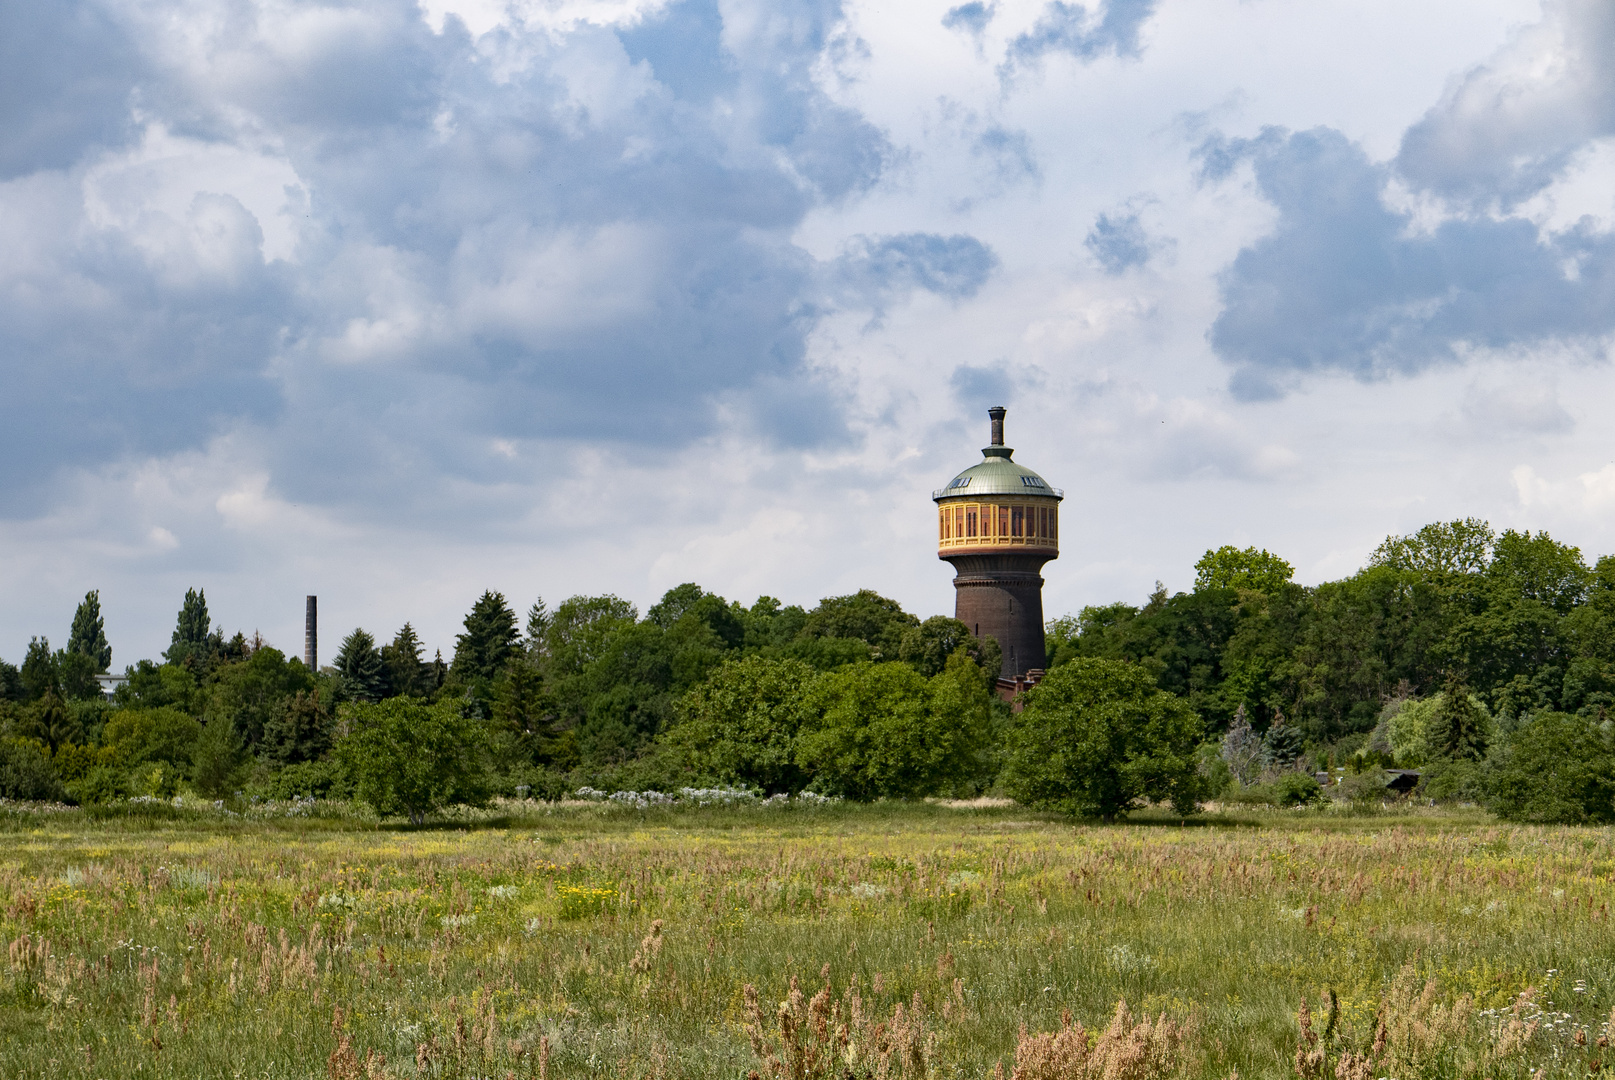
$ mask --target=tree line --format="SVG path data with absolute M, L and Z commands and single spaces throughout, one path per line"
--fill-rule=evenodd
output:
M 1297 802 L 1319 797 L 1316 775 L 1327 772 L 1362 796 L 1382 792 L 1388 769 L 1419 769 L 1422 795 L 1482 801 L 1516 817 L 1600 818 L 1615 815 L 1608 707 L 1615 694 L 1615 557 L 1587 561 L 1544 533 L 1503 531 L 1469 518 L 1386 538 L 1356 575 L 1302 587 L 1285 560 L 1258 548 L 1208 550 L 1188 591 L 1155 590 L 1145 603 L 1095 606 L 1048 624 L 1049 676 L 1014 709 L 991 692 L 999 649 L 949 617 L 919 618 L 871 590 L 826 599 L 810 610 L 763 596 L 748 608 L 686 583 L 644 612 L 616 596 L 574 596 L 552 609 L 539 599 L 520 617 L 500 592 L 487 591 L 471 606 L 448 662 L 405 623 L 386 644 L 363 628 L 346 635 L 331 666 L 314 673 L 261 640 L 213 626 L 201 591 L 186 593 L 167 652 L 126 668 L 127 681 L 106 701 L 94 676 L 111 665 L 96 592 L 84 597 L 61 651 L 36 637 L 18 667 L 0 661 L 0 729 L 6 736 L 0 795 L 28 791 L 92 802 L 139 794 L 360 797 L 384 812 L 417 815 L 439 804 L 521 792 L 553 798 L 582 786 L 642 789 L 717 782 L 865 799 L 1003 791 L 1031 804 L 1111 817 L 1150 800 L 1189 810 L 1209 797 Z M 1514 781 L 1569 746 L 1580 771 L 1549 762 L 1554 795 Z

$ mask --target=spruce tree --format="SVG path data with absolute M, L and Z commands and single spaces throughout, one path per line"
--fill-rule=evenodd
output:
M 410 623 L 406 622 L 396 635 L 391 644 L 382 647 L 381 653 L 391 694 L 424 695 L 428 690 L 428 673 L 422 659 L 423 647 L 417 634 Z
M 1484 716 L 1471 698 L 1468 686 L 1457 674 L 1449 674 L 1443 691 L 1441 704 L 1430 722 L 1433 729 L 1428 735 L 1428 743 L 1440 756 L 1455 760 L 1481 760 L 1485 755 L 1488 741 Z
M 487 591 L 476 602 L 464 621 L 465 632 L 457 636 L 452 671 L 464 679 L 478 678 L 491 680 L 504 666 L 518 647 L 519 638 L 517 618 L 501 593 Z
M 1249 722 L 1244 704 L 1239 703 L 1229 730 L 1222 741 L 1221 755 L 1231 771 L 1241 784 L 1250 784 L 1260 775 L 1264 759 L 1264 747 L 1262 739 L 1252 728 Z
M 342 642 L 334 663 L 335 668 L 342 676 L 344 690 L 356 699 L 369 702 L 378 702 L 387 696 L 386 669 L 380 652 L 376 647 L 373 636 L 363 629 L 355 629 Z
M 1283 770 L 1292 767 L 1300 757 L 1304 748 L 1304 738 L 1299 730 L 1288 724 L 1281 710 L 1275 710 L 1274 718 L 1264 738 L 1264 755 L 1266 763 L 1270 768 Z
M 94 662 L 96 672 L 106 672 L 110 668 L 112 651 L 104 632 L 104 622 L 100 610 L 98 590 L 90 590 L 75 612 L 66 651 L 87 656 Z

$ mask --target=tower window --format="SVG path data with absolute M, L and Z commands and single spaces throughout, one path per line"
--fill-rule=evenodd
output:
M 1010 509 L 1006 506 L 1002 506 L 998 508 L 998 523 L 997 536 L 1002 538 L 1009 536 L 1009 527 Z
M 966 535 L 971 538 L 978 536 L 978 512 L 976 507 L 970 507 L 965 510 Z
M 1035 488 L 1044 488 L 1047 486 L 1042 479 L 1038 477 L 1022 475 L 1021 479 L 1023 486 Z
M 1012 508 L 1011 513 L 1011 535 L 1018 538 L 1024 536 L 1025 516 L 1025 511 L 1023 507 L 1017 506 Z

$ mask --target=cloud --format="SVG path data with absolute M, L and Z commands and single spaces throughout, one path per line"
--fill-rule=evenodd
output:
M 1090 61 L 1106 54 L 1135 59 L 1141 55 L 1140 30 L 1154 13 L 1156 0 L 1106 0 L 1093 13 L 1081 5 L 1050 0 L 1033 27 L 1010 41 L 1005 63 L 1008 67 L 1037 61 L 1051 52 L 1061 52 L 1083 61 Z
M 998 258 L 990 248 L 972 236 L 912 233 L 880 237 L 860 236 L 853 239 L 832 269 L 838 293 L 878 304 L 882 299 L 916 290 L 924 290 L 954 301 L 974 297 L 998 265 Z
M 1084 246 L 1093 254 L 1108 275 L 1119 275 L 1130 269 L 1145 265 L 1152 255 L 1151 242 L 1140 221 L 1137 213 L 1113 215 L 1101 212 L 1085 239 Z
M 1002 362 L 985 366 L 961 365 L 955 369 L 949 380 L 955 396 L 965 413 L 978 417 L 984 409 L 997 405 L 1006 405 L 1013 401 L 1015 382 L 1007 364 Z
M 1575 420 L 1559 401 L 1555 388 L 1536 381 L 1499 386 L 1470 385 L 1460 403 L 1460 414 L 1478 436 L 1489 438 L 1517 434 L 1541 435 L 1565 433 L 1575 428 Z
M 892 149 L 883 133 L 825 91 L 822 67 L 846 26 L 839 3 L 727 4 L 688 0 L 613 23 L 588 15 L 550 26 L 512 6 L 484 19 L 475 37 L 457 12 L 439 12 L 437 31 L 405 0 L 344 5 L 246 5 L 235 19 L 176 5 L 14 5 L 0 40 L 27 64 L 0 70 L 21 107 L 0 118 L 0 234 L 9 252 L 0 276 L 0 451 L 13 464 L 0 480 L 0 516 L 36 514 L 59 487 L 58 472 L 199 449 L 228 431 L 257 447 L 274 497 L 337 507 L 345 514 L 433 524 L 500 503 L 510 485 L 533 480 L 536 446 L 580 439 L 676 448 L 710 437 L 723 415 L 754 409 L 740 424 L 793 447 L 844 437 L 835 388 L 805 362 L 807 339 L 826 307 L 825 282 L 833 279 L 837 302 L 875 308 L 918 288 L 961 300 L 980 288 L 995 260 L 974 238 L 923 234 L 866 238 L 826 268 L 792 238 L 806 214 L 864 193 L 882 176 Z
M 1321 128 L 1296 133 L 1270 128 L 1252 140 L 1211 139 L 1201 150 L 1207 177 L 1225 177 L 1243 161 L 1252 164 L 1257 191 L 1279 212 L 1272 233 L 1242 250 L 1219 278 L 1223 308 L 1208 334 L 1215 352 L 1234 369 L 1231 388 L 1247 400 L 1276 396 L 1303 374 L 1336 371 L 1367 379 L 1417 371 L 1480 350 L 1507 350 L 1549 343 L 1599 349 L 1603 338 L 1615 330 L 1615 237 L 1584 225 L 1552 234 L 1519 217 L 1448 217 L 1426 231 L 1414 231 L 1409 213 L 1386 205 L 1387 167 L 1370 162 L 1362 150 L 1337 131 Z
M 942 24 L 945 28 L 964 31 L 979 38 L 996 13 L 997 3 L 984 3 L 979 0 L 972 1 L 952 8 L 945 13 Z
M 1544 5 L 1542 21 L 1518 29 L 1495 55 L 1454 81 L 1440 101 L 1404 134 L 1395 164 L 1400 175 L 1414 185 L 1452 199 L 1484 207 L 1498 203 L 1506 209 L 1550 185 L 1589 141 L 1615 132 L 1615 7 L 1602 0 L 1552 0 Z

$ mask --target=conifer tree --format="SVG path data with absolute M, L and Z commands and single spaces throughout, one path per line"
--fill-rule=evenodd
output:
M 429 673 L 422 659 L 423 648 L 417 633 L 407 621 L 390 644 L 382 647 L 381 652 L 390 694 L 402 694 L 420 696 L 428 692 Z
M 385 664 L 372 635 L 360 628 L 350 633 L 342 642 L 334 663 L 335 668 L 342 676 L 344 690 L 356 699 L 369 702 L 377 702 L 388 696 Z
M 164 652 L 165 659 L 171 663 L 182 663 L 193 657 L 205 656 L 210 646 L 209 615 L 204 590 L 188 589 L 178 616 L 176 627 L 172 634 L 170 648 Z
M 1485 756 L 1488 740 L 1484 716 L 1471 698 L 1468 686 L 1456 673 L 1449 673 L 1438 710 L 1430 722 L 1433 729 L 1427 735 L 1428 744 L 1439 756 L 1456 760 L 1480 760 Z
M 464 620 L 465 632 L 457 636 L 452 670 L 463 678 L 492 679 L 504 666 L 518 647 L 519 638 L 517 618 L 501 593 L 486 591 L 476 602 Z
M 1264 739 L 1264 759 L 1270 768 L 1281 770 L 1290 768 L 1300 757 L 1304 748 L 1304 737 L 1300 731 L 1288 723 L 1281 710 L 1275 710 L 1274 718 Z
M 66 651 L 87 656 L 94 662 L 96 672 L 106 672 L 110 668 L 112 651 L 104 632 L 104 622 L 100 610 L 98 590 L 90 590 L 75 612 Z
M 1243 784 L 1250 784 L 1260 775 L 1264 758 L 1264 748 L 1262 738 L 1251 728 L 1244 704 L 1240 703 L 1237 707 L 1232 723 L 1222 742 L 1221 755 L 1236 778 Z

